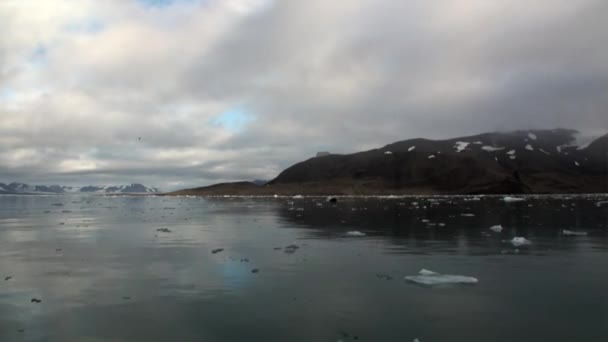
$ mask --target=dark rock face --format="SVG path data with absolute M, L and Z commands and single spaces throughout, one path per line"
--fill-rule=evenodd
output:
M 228 194 L 306 194 L 310 195 L 403 194 L 495 194 L 608 192 L 608 135 L 597 139 L 587 146 L 576 143 L 577 131 L 564 129 L 493 133 L 436 141 L 424 139 L 406 140 L 387 145 L 381 148 L 347 155 L 330 155 L 319 158 L 312 158 L 289 167 L 264 186 L 255 187 L 242 183 L 223 184 L 190 190 L 189 194 L 217 195 Z

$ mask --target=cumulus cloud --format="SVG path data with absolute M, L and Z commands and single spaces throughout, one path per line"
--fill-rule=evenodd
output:
M 149 0 L 67 1 L 6 0 L 0 3 L 0 136 L 0 181 L 18 180 L 39 183 L 87 184 L 141 182 L 167 189 L 240 179 L 271 178 L 284 168 L 321 150 L 351 152 L 413 137 L 445 138 L 496 130 L 566 127 L 584 130 L 608 127 L 608 65 L 608 48 L 602 43 L 608 39 L 608 25 L 603 17 L 608 4 L 600 0 L 544 0 L 523 4 L 505 0 L 392 1 L 256 0 Z

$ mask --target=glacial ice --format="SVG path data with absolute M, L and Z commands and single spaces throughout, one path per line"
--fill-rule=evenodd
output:
M 358 231 L 350 231 L 345 234 L 348 236 L 355 237 L 359 237 L 366 236 L 366 234 L 362 232 Z
M 505 202 L 518 202 L 525 201 L 525 199 L 524 198 L 520 198 L 516 197 L 507 196 L 503 198 L 504 203 Z
M 431 286 L 433 285 L 456 284 L 474 284 L 478 283 L 478 279 L 473 277 L 460 275 L 455 275 L 441 274 L 425 269 L 419 271 L 418 275 L 412 276 L 405 276 L 404 279 L 408 281 L 423 285 Z
M 510 239 L 511 244 L 516 247 L 524 246 L 526 245 L 530 245 L 532 242 L 529 240 L 523 237 L 514 237 L 511 241 Z
M 503 229 L 504 228 L 500 225 L 496 225 L 489 228 L 489 229 L 495 232 L 500 233 Z

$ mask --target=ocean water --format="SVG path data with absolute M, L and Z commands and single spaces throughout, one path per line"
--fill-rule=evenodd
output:
M 520 202 L 504 202 L 501 197 L 363 198 L 340 198 L 336 204 L 327 203 L 324 198 L 209 198 L 120 196 L 0 196 L 0 341 L 414 341 L 608 341 L 608 202 L 608 196 L 584 196 L 529 197 Z M 404 280 L 422 269 L 477 278 L 479 283 L 424 286 Z M 514 237 L 526 237 L 532 244 L 516 247 L 509 242 Z M 564 236 L 563 229 L 588 233 L 584 236 Z M 488 229 L 495 225 L 503 225 L 500 234 Z

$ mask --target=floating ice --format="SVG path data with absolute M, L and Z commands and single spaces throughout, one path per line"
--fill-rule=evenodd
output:
M 362 232 L 358 231 L 350 231 L 345 234 L 348 236 L 355 237 L 359 237 L 366 236 L 366 234 Z
M 456 275 L 440 274 L 426 269 L 422 269 L 417 275 L 413 276 L 407 276 L 403 277 L 408 281 L 427 286 L 449 284 L 474 284 L 478 283 L 478 279 L 472 277 L 460 275 Z
M 301 199 L 305 198 L 301 195 L 296 195 L 291 198 L 295 199 Z
M 455 143 L 454 147 L 458 153 L 459 153 L 466 149 L 470 143 L 469 142 L 465 142 L 459 141 Z
M 414 151 L 413 150 L 417 147 L 415 146 L 410 146 L 412 147 L 408 148 L 408 152 Z
M 534 148 L 529 144 L 528 143 L 525 147 L 525 149 L 530 151 L 534 151 Z
M 391 151 L 385 151 L 384 154 L 387 155 L 391 155 L 394 153 Z
M 587 236 L 587 232 L 575 231 L 568 230 L 564 229 L 562 232 L 563 235 L 566 236 Z
M 429 157 L 428 155 L 428 159 L 432 159 L 436 157 L 434 155 L 430 155 Z
M 505 202 L 518 202 L 525 201 L 525 199 L 524 198 L 520 198 L 516 197 L 507 196 L 503 198 L 504 203 Z
M 489 229 L 495 232 L 500 233 L 503 229 L 504 228 L 500 225 L 496 225 L 489 228 Z
M 510 241 L 513 246 L 518 247 L 528 245 L 530 245 L 532 242 L 523 237 L 515 237 Z
M 481 149 L 485 151 L 491 152 L 500 151 L 505 149 L 505 147 L 486 146 L 485 147 L 484 145 Z
M 516 152 L 515 150 L 511 150 L 506 153 L 507 154 L 513 156 L 517 153 Z
M 542 149 L 539 149 L 541 152 L 547 155 L 550 155 L 550 153 L 546 151 L 541 148 Z
M 576 161 L 573 163 L 577 166 L 580 166 L 580 164 Z
M 529 138 L 533 140 L 537 140 L 537 136 L 533 133 L 531 131 L 528 135 Z
M 469 213 L 464 213 L 460 215 L 463 217 L 475 217 L 475 214 Z

